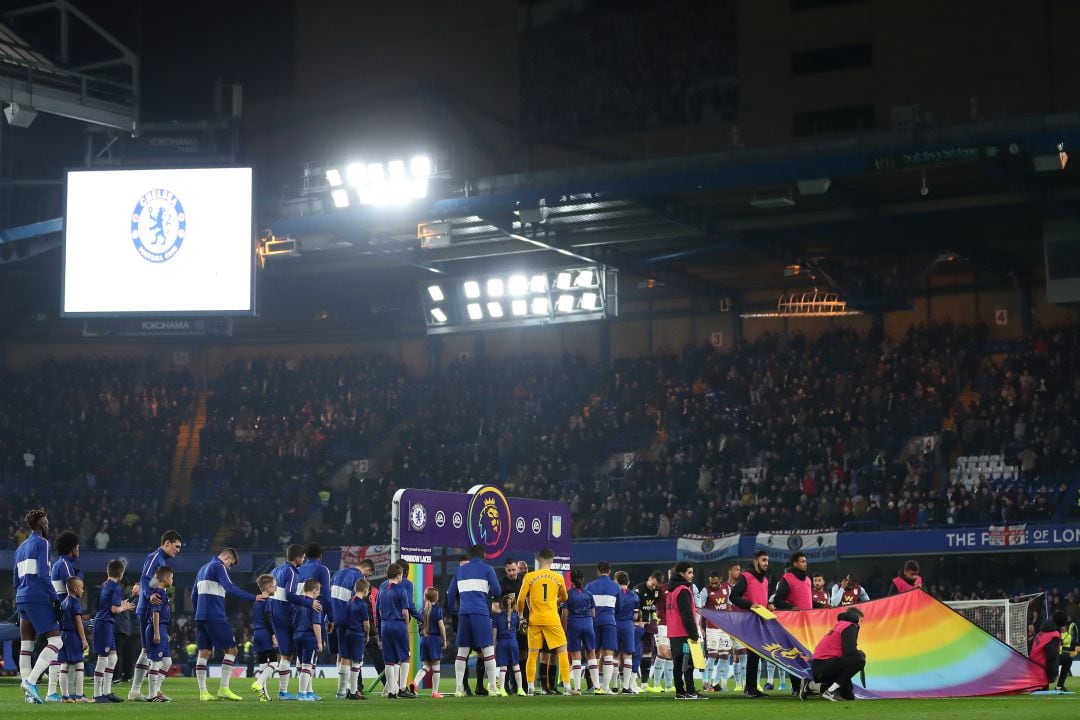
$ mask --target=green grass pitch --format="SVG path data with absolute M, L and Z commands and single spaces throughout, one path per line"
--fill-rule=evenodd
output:
M 525 697 L 494 698 L 490 697 L 453 698 L 453 681 L 443 681 L 443 692 L 452 695 L 433 701 L 425 690 L 419 699 L 390 701 L 376 696 L 365 702 L 334 700 L 335 680 L 315 680 L 315 690 L 326 699 L 317 703 L 283 702 L 259 703 L 249 689 L 250 679 L 235 679 L 231 687 L 245 698 L 242 702 L 198 702 L 193 677 L 167 678 L 163 690 L 173 698 L 173 703 L 152 705 L 130 702 L 112 705 L 26 705 L 14 678 L 0 678 L 0 718 L 7 720 L 44 716 L 130 718 L 213 718 L 217 720 L 251 720 L 341 717 L 372 716 L 410 720 L 481 720 L 530 717 L 583 720 L 626 720 L 639 717 L 704 719 L 732 712 L 739 714 L 748 713 L 757 720 L 797 717 L 828 718 L 839 712 L 873 715 L 874 720 L 906 720 L 927 718 L 989 720 L 1057 720 L 1078 715 L 1080 696 L 1017 696 L 967 699 L 864 701 L 857 703 L 833 703 L 814 697 L 803 703 L 777 691 L 768 699 L 748 700 L 733 692 L 712 694 L 708 701 L 675 701 L 673 694 L 631 696 Z M 116 694 L 125 696 L 130 686 L 122 684 L 115 687 Z M 1080 681 L 1070 677 L 1069 690 L 1080 690 Z M 216 693 L 217 680 L 210 680 L 207 686 Z

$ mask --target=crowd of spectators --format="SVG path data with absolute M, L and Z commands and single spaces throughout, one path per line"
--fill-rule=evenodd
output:
M 561 137 L 575 137 L 674 126 L 730 121 L 737 115 L 738 99 L 736 2 L 726 0 L 699 3 L 692 0 L 672 0 L 662 5 L 642 0 L 600 2 L 548 16 L 532 14 L 521 32 L 522 113 L 532 130 Z M 679 5 L 693 5 L 693 12 L 677 12 Z
M 407 484 L 457 490 L 496 479 L 518 495 L 568 498 L 575 521 L 575 537 L 779 530 L 795 527 L 842 527 L 868 529 L 1052 519 L 1069 497 L 1069 483 L 1043 487 L 1033 481 L 993 489 L 985 480 L 979 487 L 948 486 L 946 468 L 958 445 L 954 433 L 900 462 L 895 461 L 916 428 L 928 421 L 938 428 L 985 365 L 986 328 L 939 325 L 913 329 L 895 343 L 874 332 L 864 335 L 837 328 L 812 341 L 800 335 L 768 335 L 725 352 L 708 345 L 596 366 L 570 354 L 553 363 L 516 358 L 498 361 L 483 359 L 455 362 L 437 387 L 430 389 L 414 423 L 408 427 L 386 477 L 391 488 Z M 619 461 L 626 450 L 633 454 L 629 469 Z
M 81 358 L 69 360 L 47 360 L 20 372 L 0 370 L 0 525 L 6 533 L 1 542 L 14 547 L 26 533 L 20 518 L 32 504 L 49 504 L 51 514 L 66 527 L 77 528 L 87 547 L 139 547 L 145 539 L 159 536 L 164 497 L 179 426 L 193 413 L 195 395 L 193 378 L 186 370 L 161 368 L 151 362 Z
M 402 420 L 409 407 L 412 388 L 403 365 L 383 353 L 294 360 L 274 359 L 239 360 L 228 364 L 214 382 L 208 402 L 207 422 L 201 433 L 202 461 L 195 474 L 215 473 L 225 478 L 219 490 L 219 506 L 229 509 L 227 541 L 239 547 L 266 547 L 303 539 L 296 535 L 313 510 L 318 491 L 327 486 L 333 473 L 348 459 L 367 456 Z M 377 498 L 365 498 L 365 508 Z M 389 508 L 389 501 L 377 507 Z
M 389 541 L 388 510 L 395 489 L 408 486 L 461 491 L 478 483 L 497 482 L 517 496 L 565 498 L 572 507 L 575 537 L 702 534 L 813 528 L 879 529 L 1060 519 L 1071 499 L 1080 385 L 1072 370 L 1080 339 L 1077 325 L 1041 331 L 1006 355 L 991 355 L 984 328 L 936 325 L 913 328 L 899 339 L 835 327 L 813 340 L 798 333 L 768 334 L 721 351 L 707 344 L 599 365 L 569 353 L 553 361 L 538 358 L 462 359 L 447 364 L 437 381 L 413 379 L 399 361 L 383 354 L 235 361 L 211 379 L 190 505 L 183 509 L 204 544 L 223 527 L 222 540 L 248 549 L 316 539 L 326 544 L 379 544 Z M 0 392 L 0 515 L 10 547 L 22 539 L 18 517 L 31 504 L 46 503 L 57 527 L 74 527 L 87 548 L 147 547 L 173 519 L 165 515 L 166 486 L 180 423 L 192 416 L 196 396 L 190 374 L 140 361 L 46 361 L 28 370 L 3 374 Z M 999 453 L 1022 468 L 1020 482 L 949 485 L 948 465 L 960 453 Z M 365 475 L 350 461 L 379 455 L 379 468 Z M 923 448 L 910 439 L 944 424 L 945 429 Z
M 958 437 L 969 455 L 1000 453 L 1017 460 L 1024 477 L 1074 471 L 1080 466 L 1080 375 L 1076 371 L 1076 358 L 1080 356 L 1080 326 L 1069 326 L 1036 330 L 1031 340 L 1003 358 L 984 357 L 972 384 L 973 401 L 959 409 L 957 421 Z

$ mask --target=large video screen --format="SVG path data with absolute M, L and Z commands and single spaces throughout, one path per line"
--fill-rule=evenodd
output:
M 124 170 L 74 170 L 67 173 L 62 312 L 65 316 L 253 315 L 254 309 L 253 173 L 251 167 Z

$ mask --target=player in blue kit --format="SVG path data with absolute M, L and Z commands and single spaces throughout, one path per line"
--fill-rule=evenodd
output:
M 49 542 L 45 537 L 50 529 L 45 509 L 39 508 L 27 513 L 24 520 L 32 533 L 19 546 L 15 553 L 13 578 L 16 588 L 16 605 L 20 621 L 20 668 L 21 687 L 28 702 L 43 703 L 36 685 L 37 681 L 59 655 L 62 648 L 59 619 L 60 599 L 51 581 L 51 570 Z M 35 665 L 30 666 L 36 639 L 45 639 L 46 643 Z
M 632 666 L 631 691 L 635 694 L 640 694 L 641 691 L 639 683 L 640 677 L 640 669 L 644 652 L 645 625 L 639 613 L 639 619 L 634 622 L 634 652 L 632 658 Z
M 572 694 L 580 694 L 580 687 L 583 674 L 583 660 L 587 665 L 594 692 L 605 693 L 599 683 L 598 667 L 595 656 L 595 631 L 593 625 L 593 620 L 595 613 L 595 603 L 592 595 L 583 588 L 584 580 L 582 571 L 575 569 L 570 574 L 571 588 L 568 593 L 568 599 L 564 607 L 568 651 L 571 655 L 572 663 L 571 678 Z
M 499 611 L 492 616 L 493 633 L 498 671 L 497 689 L 500 696 L 507 696 L 506 685 L 506 678 L 509 673 L 512 677 L 520 672 L 520 659 L 517 638 L 518 631 L 520 624 L 520 617 L 514 608 L 516 595 L 512 593 L 503 596 L 499 602 Z M 525 696 L 525 690 L 519 687 L 517 694 Z
M 173 569 L 163 565 L 155 571 L 155 582 L 151 592 L 152 596 L 148 608 L 150 615 L 143 638 L 143 648 L 150 662 L 149 685 L 149 701 L 159 703 L 168 702 L 172 700 L 161 691 L 162 684 L 172 664 L 169 630 L 171 611 L 167 589 L 173 586 Z
M 491 632 L 491 604 L 503 594 L 494 570 L 484 562 L 486 551 L 482 544 L 470 547 L 468 561 L 458 567 L 447 593 L 449 607 L 458 607 L 457 654 L 455 664 L 456 687 L 455 696 L 464 696 L 463 684 L 466 664 L 470 648 L 479 648 L 483 659 L 489 687 L 489 693 L 495 696 L 496 669 L 494 648 Z
M 125 564 L 119 560 L 112 560 L 107 565 L 107 578 L 101 587 L 94 620 L 93 637 L 93 650 L 97 657 L 94 680 L 94 702 L 123 702 L 122 698 L 112 693 L 113 677 L 117 660 L 114 629 L 115 623 L 115 615 L 135 609 L 135 604 L 123 599 L 121 583 L 125 570 Z
M 333 655 L 337 655 L 338 669 L 338 684 L 336 695 L 339 699 L 345 699 L 350 692 L 348 688 L 351 669 L 349 658 L 341 653 L 340 644 L 345 632 L 341 624 L 348 605 L 354 595 L 354 587 L 357 579 L 363 577 L 358 567 L 345 567 L 334 573 L 330 578 L 330 617 L 335 618 L 334 631 L 329 634 L 329 652 Z
M 629 577 L 627 573 L 620 571 L 615 574 L 615 580 L 621 592 L 616 598 L 615 615 L 619 660 L 618 660 L 621 673 L 621 692 L 625 694 L 635 694 L 632 686 L 633 668 L 633 657 L 636 643 L 634 634 L 635 622 L 640 616 L 638 608 L 640 600 L 637 594 L 629 588 Z
M 367 601 L 371 584 L 361 576 L 354 581 L 354 595 L 339 613 L 340 621 L 335 629 L 339 636 L 339 655 L 348 662 L 349 677 L 345 698 L 352 700 L 367 700 L 360 683 L 360 676 L 367 639 L 371 632 L 370 622 L 371 610 Z
M 236 549 L 226 548 L 198 570 L 191 597 L 195 615 L 197 656 L 195 671 L 201 701 L 213 701 L 216 697 L 207 691 L 206 681 L 208 660 L 214 648 L 224 651 L 222 664 L 220 685 L 216 698 L 240 702 L 242 697 L 232 692 L 229 686 L 237 651 L 237 645 L 225 613 L 225 596 L 231 595 L 253 603 L 267 597 L 261 594 L 256 596 L 233 584 L 227 570 L 240 562 Z
M 79 554 L 79 538 L 77 534 L 69 529 L 59 533 L 56 538 L 55 547 L 58 557 L 56 562 L 52 564 L 50 575 L 53 587 L 61 601 L 68 595 L 67 580 L 71 577 L 83 577 L 77 565 Z M 45 702 L 56 702 L 62 700 L 61 692 L 64 688 L 58 685 L 62 659 L 58 659 L 50 664 L 48 675 L 48 689 Z
M 86 639 L 83 621 L 84 611 L 81 602 L 84 592 L 84 580 L 78 576 L 70 575 L 66 582 L 66 594 L 61 606 L 61 633 L 64 643 L 60 656 L 61 665 L 59 679 L 63 703 L 87 703 L 92 701 L 84 696 L 84 653 L 89 646 Z
M 443 608 L 439 604 L 440 594 L 438 588 L 430 587 L 425 590 L 422 614 L 423 627 L 420 644 L 420 658 L 422 665 L 414 680 L 414 692 L 419 693 L 425 679 L 430 673 L 432 681 L 431 697 L 437 699 L 442 698 L 440 691 L 442 651 L 448 647 Z
M 318 599 L 322 607 L 321 613 L 322 617 L 323 643 L 325 647 L 329 642 L 329 636 L 332 632 L 335 618 L 333 612 L 331 575 L 326 565 L 322 562 L 323 552 L 322 546 L 318 543 L 310 543 L 305 549 L 305 560 L 297 570 L 298 583 L 302 586 L 308 579 L 316 579 L 320 584 L 320 594 Z
M 253 650 L 258 668 L 252 687 L 261 702 L 270 702 L 270 697 L 266 688 L 270 678 L 277 672 L 278 662 L 277 641 L 274 631 L 273 618 L 268 599 L 254 602 L 252 611 L 253 619 Z M 263 574 L 256 579 L 261 594 L 271 598 L 277 590 L 273 575 Z
M 610 563 L 603 561 L 596 565 L 598 577 L 585 586 L 585 590 L 592 594 L 596 607 L 594 623 L 598 656 L 602 657 L 602 676 L 599 688 L 608 691 L 615 673 L 615 656 L 617 652 L 618 644 L 614 611 L 617 598 L 620 592 L 619 586 L 610 578 Z
M 293 634 L 293 643 L 299 667 L 299 688 L 296 697 L 297 701 L 318 701 L 322 699 L 313 692 L 313 681 L 317 658 L 323 647 L 323 614 L 311 608 L 300 608 L 294 617 Z M 303 581 L 303 597 L 318 599 L 322 591 L 320 582 L 314 578 Z
M 152 599 L 161 600 L 150 592 L 154 585 L 157 570 L 165 565 L 180 552 L 182 545 L 182 538 L 176 530 L 169 530 L 162 534 L 158 548 L 145 557 L 139 579 L 139 593 L 136 614 L 139 624 L 138 630 L 141 638 L 144 634 L 149 620 L 149 610 L 153 603 Z M 128 700 L 141 701 L 149 699 L 141 693 L 143 681 L 147 678 L 150 669 L 150 662 L 145 647 L 136 660 L 131 686 L 128 696 Z
M 400 671 L 399 664 L 408 664 L 410 655 L 407 625 L 410 603 L 401 584 L 402 568 L 393 562 L 387 569 L 387 580 L 378 592 L 376 612 L 379 619 L 379 631 L 381 635 L 385 667 L 385 680 L 386 698 L 391 699 L 410 699 L 416 697 L 415 693 L 399 686 Z
M 293 646 L 293 621 L 294 611 L 297 607 L 310 608 L 320 612 L 324 609 L 319 601 L 304 596 L 298 592 L 299 585 L 298 568 L 306 559 L 305 547 L 293 543 L 286 548 L 286 562 L 275 568 L 272 573 L 277 587 L 270 604 L 280 657 L 278 665 L 279 685 L 278 699 L 288 701 L 298 699 L 288 691 L 291 674 L 290 667 L 295 654 Z

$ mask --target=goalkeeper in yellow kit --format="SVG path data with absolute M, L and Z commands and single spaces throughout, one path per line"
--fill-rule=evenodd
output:
M 522 614 L 527 604 L 529 608 L 528 631 L 528 657 L 526 663 L 527 693 L 533 696 L 538 656 L 543 646 L 557 655 L 561 678 L 565 692 L 572 693 L 570 682 L 570 667 L 566 649 L 566 637 L 559 611 L 559 604 L 567 600 L 567 593 L 563 577 L 551 569 L 554 557 L 553 551 L 545 549 L 536 554 L 540 570 L 529 572 L 524 576 L 516 604 L 518 613 Z

